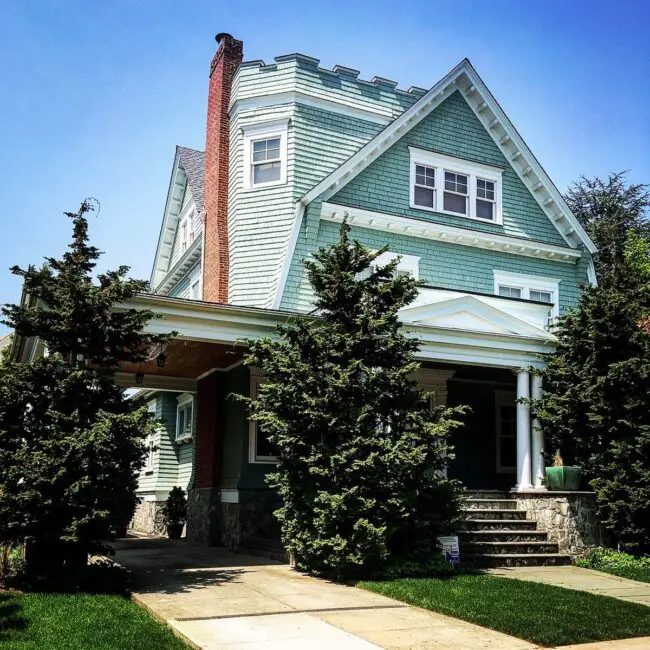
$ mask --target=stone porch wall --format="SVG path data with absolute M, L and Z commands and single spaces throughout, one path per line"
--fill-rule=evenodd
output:
M 603 543 L 603 532 L 595 516 L 596 506 L 595 493 L 589 492 L 530 491 L 513 493 L 518 509 L 527 510 L 527 518 L 537 520 L 539 530 L 547 531 L 549 539 L 558 543 L 560 553 L 567 553 L 574 557 L 581 557 L 590 549 Z
M 134 515 L 128 527 L 138 532 L 150 535 L 166 535 L 166 528 L 163 520 L 162 509 L 165 503 L 161 501 L 141 501 L 136 508 Z

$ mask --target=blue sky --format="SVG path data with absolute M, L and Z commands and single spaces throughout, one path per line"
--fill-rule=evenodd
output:
M 102 205 L 98 217 L 91 217 L 91 240 L 105 252 L 101 268 L 129 264 L 134 277 L 149 278 L 176 143 L 203 150 L 208 66 L 216 46 L 214 34 L 226 30 L 244 41 L 245 59 L 271 60 L 282 53 L 301 52 L 319 58 L 324 68 L 339 64 L 361 70 L 361 79 L 381 76 L 399 81 L 399 87 L 430 87 L 464 57 L 468 57 L 562 192 L 581 174 L 592 176 L 629 168 L 632 182 L 650 182 L 650 2 L 646 0 L 483 0 L 267 1 L 90 0 L 1 0 L 0 57 L 2 63 L 0 115 L 4 151 L 0 161 L 3 203 L 3 236 L 0 240 L 0 304 L 19 299 L 20 282 L 5 270 L 11 265 L 39 264 L 45 255 L 61 255 L 70 236 L 69 223 L 60 213 L 75 209 L 86 195 L 96 197 Z

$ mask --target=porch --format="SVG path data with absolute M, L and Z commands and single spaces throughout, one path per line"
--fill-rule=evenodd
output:
M 155 296 L 139 296 L 129 306 L 151 308 L 165 317 L 149 322 L 148 331 L 180 333 L 163 351 L 153 349 L 149 362 L 122 366 L 118 379 L 124 386 L 195 394 L 196 424 L 193 439 L 193 463 L 189 494 L 188 538 L 202 543 L 272 549 L 277 548 L 278 530 L 272 512 L 276 506 L 274 495 L 266 488 L 264 477 L 274 465 L 253 427 L 249 425 L 243 404 L 227 398 L 232 393 L 253 394 L 256 378 L 241 364 L 245 350 L 240 339 L 275 335 L 275 325 L 296 314 Z M 540 393 L 539 378 L 530 369 L 540 366 L 539 353 L 548 350 L 553 338 L 542 326 L 549 305 L 528 304 L 504 298 L 471 295 L 449 290 L 431 289 L 428 296 L 404 312 L 404 321 L 421 342 L 419 357 L 423 364 L 416 380 L 423 389 L 433 392 L 436 404 L 467 404 L 470 408 L 464 429 L 455 435 L 456 458 L 449 464 L 449 473 L 471 488 L 521 491 L 542 488 L 541 435 L 531 418 L 529 406 L 516 400 Z

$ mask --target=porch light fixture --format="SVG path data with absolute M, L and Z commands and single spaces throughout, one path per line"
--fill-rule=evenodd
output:
M 157 367 L 162 368 L 165 366 L 167 358 L 163 351 L 163 345 L 161 342 L 160 348 L 160 352 L 156 358 L 156 363 Z

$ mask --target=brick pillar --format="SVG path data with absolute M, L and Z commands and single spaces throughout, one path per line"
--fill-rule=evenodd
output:
M 194 478 L 188 496 L 187 538 L 193 541 L 204 544 L 215 545 L 220 544 L 220 479 L 223 450 L 223 439 L 225 423 L 224 412 L 224 397 L 223 374 L 214 373 L 198 382 L 197 389 L 197 411 L 194 456 Z
M 243 58 L 243 42 L 235 39 L 229 34 L 220 33 L 216 37 L 219 47 L 211 63 L 209 85 L 205 155 L 205 225 L 203 283 L 203 297 L 205 301 L 228 303 L 228 281 L 229 261 L 228 238 L 228 174 L 229 152 L 229 120 L 228 111 L 233 77 Z

